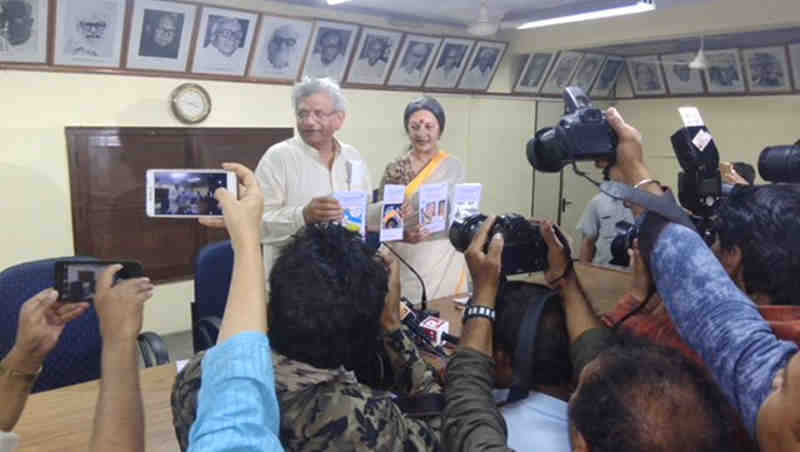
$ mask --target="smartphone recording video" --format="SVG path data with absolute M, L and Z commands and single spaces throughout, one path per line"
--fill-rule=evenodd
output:
M 221 208 L 214 197 L 214 193 L 217 188 L 225 188 L 236 196 L 238 185 L 235 173 L 222 170 L 152 169 L 147 171 L 147 216 L 152 217 L 193 218 L 210 216 L 215 217 L 222 216 Z
M 123 268 L 115 274 L 114 285 L 117 281 L 143 276 L 143 267 L 138 261 L 102 261 L 90 260 L 88 261 L 56 261 L 55 266 L 55 275 L 56 289 L 59 294 L 59 300 L 66 302 L 94 301 L 98 281 L 103 271 L 112 264 L 122 264 Z

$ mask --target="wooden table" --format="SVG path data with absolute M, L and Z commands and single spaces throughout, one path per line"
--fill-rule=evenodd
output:
M 21 419 L 13 431 L 20 436 L 20 452 L 75 451 L 83 451 L 88 450 L 93 424 L 96 403 L 99 393 L 99 380 L 30 395 Z M 171 389 L 177 373 L 175 363 L 168 364 L 142 370 L 140 382 L 143 396 L 146 426 L 146 451 L 155 452 L 179 452 L 179 448 L 173 427 L 170 401 Z

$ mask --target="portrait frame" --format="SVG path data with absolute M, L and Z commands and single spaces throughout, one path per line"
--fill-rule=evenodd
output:
M 585 53 L 580 61 L 570 82 L 570 86 L 578 86 L 584 89 L 585 93 L 589 93 L 605 62 L 606 56 L 599 54 Z M 584 72 L 588 64 L 594 64 L 594 67 L 591 72 Z
M 594 98 L 609 98 L 612 92 L 615 88 L 620 74 L 626 70 L 626 62 L 624 57 L 608 56 L 598 74 L 590 91 L 590 96 Z
M 434 36 L 414 34 L 407 34 L 398 53 L 386 86 L 413 88 L 418 88 L 422 86 L 426 79 L 441 46 L 443 38 Z M 410 54 L 412 47 L 418 45 L 426 46 L 427 52 L 424 58 L 420 63 L 416 64 L 416 70 L 407 71 Z
M 197 5 L 161 0 L 136 0 L 133 9 L 128 49 L 125 67 L 132 69 L 171 71 L 182 72 L 186 71 L 197 9 Z M 157 43 L 155 33 L 163 26 L 160 22 L 166 18 L 171 18 L 176 31 L 173 34 L 173 39 L 178 39 L 177 43 L 171 42 L 163 46 Z M 148 37 L 151 32 L 153 37 Z
M 631 83 L 631 88 L 635 97 L 652 96 L 665 96 L 667 93 L 663 74 L 661 70 L 661 63 L 657 56 L 644 56 L 628 58 L 626 64 Z M 649 80 L 645 79 L 643 81 L 639 76 L 640 72 L 649 76 Z
M 123 33 L 125 24 L 126 0 L 84 0 L 80 2 L 65 0 L 56 0 L 56 29 L 54 41 L 54 65 L 99 67 L 120 68 Z
M 314 30 L 306 53 L 302 70 L 302 77 L 311 77 L 315 78 L 328 77 L 340 83 L 344 78 L 357 38 L 360 26 L 356 24 L 340 22 L 317 20 L 314 26 Z M 325 63 L 322 56 L 321 40 L 330 32 L 337 32 L 340 41 L 338 53 L 330 63 Z
M 458 90 L 477 91 L 486 91 L 491 84 L 496 74 L 497 70 L 504 58 L 508 46 L 508 42 L 492 41 L 477 41 L 460 80 L 457 86 Z M 487 70 L 481 71 L 476 60 L 484 49 L 490 50 L 492 53 L 496 53 L 491 65 Z M 481 75 L 473 70 L 477 69 L 486 75 Z
M 708 92 L 712 94 L 729 93 L 743 93 L 747 91 L 744 82 L 745 77 L 742 71 L 742 66 L 739 54 L 738 49 L 724 49 L 726 50 L 707 51 L 705 54 L 709 62 L 709 68 L 704 71 L 704 75 Z
M 17 43 L 10 42 L 18 39 L 9 39 L 0 35 L 0 40 L 5 40 L 5 46 L 0 45 L 0 63 L 39 63 L 43 64 L 47 63 L 49 19 L 49 0 L 25 0 L 26 4 L 30 6 L 31 19 L 28 29 L 29 35 L 24 41 Z
M 424 87 L 436 89 L 455 89 L 467 65 L 468 60 L 475 45 L 476 41 L 471 39 L 449 37 L 445 37 L 433 61 L 432 66 L 424 83 Z M 439 69 L 445 65 L 446 51 L 453 49 L 461 53 L 458 63 L 451 71 L 455 71 L 449 75 L 444 73 L 445 69 Z
M 792 75 L 795 90 L 800 91 L 800 43 L 796 43 L 788 45 L 789 60 L 789 64 Z
M 308 46 L 313 28 L 313 21 L 304 19 L 279 16 L 265 15 L 261 15 L 261 22 L 258 33 L 254 55 L 249 67 L 248 76 L 259 79 L 286 81 L 291 82 L 298 78 Z M 272 60 L 278 58 L 271 55 L 270 45 L 278 32 L 290 41 L 293 37 L 295 43 L 292 49 L 287 49 L 288 54 L 285 68 L 280 68 Z
M 688 52 L 690 53 L 667 54 L 659 56 L 662 64 L 667 89 L 670 95 L 688 95 L 705 94 L 705 89 L 702 71 L 688 68 L 688 64 L 695 58 L 696 53 Z
M 540 91 L 542 94 L 557 95 L 561 95 L 565 87 L 569 86 L 569 82 L 572 78 L 583 56 L 582 53 L 571 51 L 564 51 L 560 53 Z
M 399 31 L 370 27 L 365 27 L 361 30 L 360 37 L 346 75 L 346 83 L 353 85 L 381 86 L 385 84 L 397 54 L 403 42 L 403 33 Z M 370 63 L 370 59 L 368 46 L 374 42 L 382 46 L 381 53 L 374 63 Z
M 791 77 L 789 69 L 788 60 L 785 46 L 771 46 L 742 50 L 742 60 L 750 92 L 764 93 L 773 92 L 786 92 L 792 89 Z M 754 64 L 760 64 L 762 65 L 768 62 L 776 66 L 776 72 L 775 76 L 777 80 L 770 77 L 765 77 L 755 71 Z
M 193 73 L 239 76 L 244 76 L 259 17 L 257 13 L 247 11 L 203 6 L 201 12 L 201 16 L 194 46 L 192 69 Z M 234 19 L 238 24 L 240 37 L 239 42 L 231 46 L 229 38 L 224 37 L 224 44 L 218 44 L 225 49 L 232 47 L 232 50 L 219 50 L 217 42 L 217 32 L 216 27 L 227 26 L 234 28 L 230 25 Z M 227 23 L 219 25 L 225 19 Z M 227 33 L 231 34 L 230 29 L 226 29 Z M 231 52 L 228 56 L 223 52 Z
M 519 78 L 514 88 L 514 92 L 535 94 L 540 90 L 543 85 L 550 70 L 557 58 L 557 52 L 540 52 L 527 55 L 522 71 L 520 73 Z M 532 78 L 535 80 L 535 84 L 530 84 Z M 528 83 L 522 83 L 527 80 Z

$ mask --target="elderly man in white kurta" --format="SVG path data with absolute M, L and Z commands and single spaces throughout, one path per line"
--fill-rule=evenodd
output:
M 332 193 L 344 191 L 364 191 L 371 195 L 372 187 L 367 170 L 359 176 L 353 172 L 355 177 L 348 176 L 348 161 L 358 162 L 366 168 L 360 153 L 352 146 L 340 142 L 334 135 L 341 127 L 346 117 L 346 102 L 338 85 L 331 79 L 306 79 L 294 87 L 292 99 L 295 112 L 298 135 L 270 147 L 260 161 L 255 173 L 264 197 L 264 212 L 262 220 L 262 242 L 265 269 L 269 269 L 280 252 L 280 248 L 288 242 L 293 234 L 304 225 L 341 219 L 344 213 L 338 201 L 332 197 Z

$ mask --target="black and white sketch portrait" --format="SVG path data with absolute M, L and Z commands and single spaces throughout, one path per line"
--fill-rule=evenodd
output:
M 571 85 L 578 86 L 584 89 L 584 91 L 588 93 L 603 64 L 605 57 L 601 55 L 589 54 L 585 54 L 578 67 L 572 80 Z
M 200 32 L 197 38 L 193 68 L 193 72 L 204 73 L 238 75 L 244 75 L 257 18 L 256 14 L 239 11 L 210 8 L 204 8 L 200 24 Z
M 0 0 L 0 61 L 31 62 L 45 62 L 47 41 L 47 0 Z
M 710 93 L 745 92 L 745 87 L 740 67 L 741 67 L 738 51 L 734 49 L 706 52 L 706 56 L 709 62 L 709 67 L 705 72 L 706 82 Z
M 591 96 L 596 97 L 608 97 L 613 89 L 615 88 L 617 79 L 619 75 L 625 67 L 625 62 L 623 58 L 617 57 L 608 57 L 594 85 L 591 90 Z
M 565 87 L 567 87 L 582 57 L 581 53 L 567 51 L 561 53 L 542 90 L 542 93 L 551 94 L 562 94 Z
M 157 0 L 141 0 L 136 2 L 136 6 L 133 14 L 130 43 L 128 48 L 127 67 L 138 69 L 147 69 L 181 71 L 185 70 L 188 56 L 189 44 L 194 23 L 196 9 L 194 5 Z
M 704 92 L 704 89 L 700 71 L 691 69 L 688 65 L 696 55 L 693 53 L 684 53 L 682 54 L 662 55 L 661 59 L 667 85 L 671 94 L 700 94 Z
M 794 87 L 795 90 L 800 90 L 800 44 L 794 44 L 788 46 L 791 64 L 791 71 L 793 75 Z
M 396 64 L 389 81 L 389 85 L 393 85 L 417 87 L 421 86 L 428 71 L 431 65 L 435 54 L 441 42 L 441 38 L 434 38 L 425 36 L 409 35 L 406 40 L 401 51 L 398 64 Z
M 535 53 L 527 56 L 526 60 L 521 73 L 515 91 L 522 92 L 528 92 L 533 93 L 538 92 L 543 83 L 547 70 L 555 58 L 555 53 Z
M 328 77 L 341 82 L 354 45 L 358 25 L 319 21 L 312 38 L 312 46 L 306 58 L 303 75 L 315 78 Z
M 486 90 L 488 87 L 504 55 L 507 43 L 480 41 L 476 44 L 476 48 L 467 66 L 466 71 L 461 80 L 458 86 L 459 89 L 474 90 Z
M 636 96 L 649 95 L 665 95 L 666 91 L 660 68 L 660 63 L 656 56 L 647 56 L 628 59 L 627 63 L 634 93 Z
M 262 25 L 254 60 L 251 64 L 250 75 L 255 77 L 285 80 L 293 80 L 297 78 L 304 53 L 308 44 L 312 28 L 312 22 L 303 20 L 269 16 L 262 16 Z
M 743 50 L 744 65 L 748 79 L 748 83 L 751 91 L 758 92 L 783 91 L 791 89 L 787 61 L 784 47 L 781 46 L 777 47 L 773 47 Z
M 347 78 L 347 82 L 364 84 L 383 85 L 386 79 L 392 61 L 399 45 L 403 33 L 392 31 L 368 28 L 364 28 L 359 45 L 356 49 L 356 56 L 351 65 Z
M 425 87 L 444 88 L 454 88 L 466 65 L 467 59 L 470 51 L 474 45 L 474 41 L 470 40 L 453 38 L 445 38 L 440 51 L 434 63 L 430 73 L 425 83 Z
M 55 56 L 56 64 L 117 67 L 120 59 L 123 22 L 125 6 L 125 0 L 85 0 L 77 2 L 64 0 L 60 0 L 58 4 L 58 14 Z

